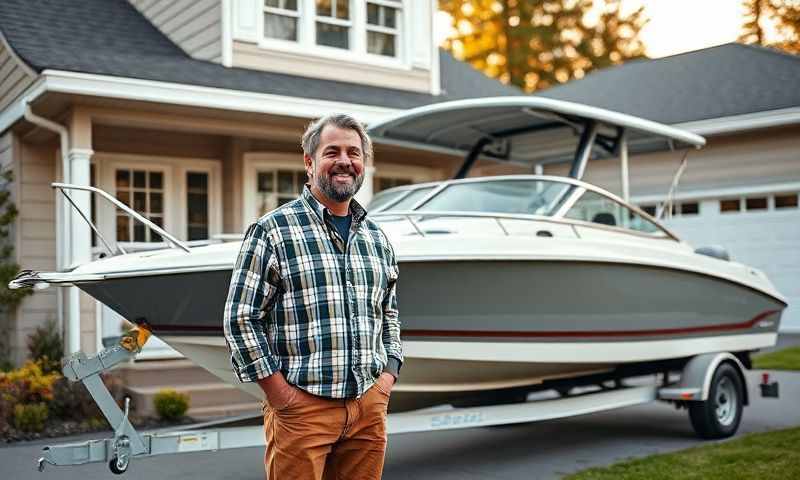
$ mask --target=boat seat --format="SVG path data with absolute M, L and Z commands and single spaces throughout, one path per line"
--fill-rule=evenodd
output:
M 612 226 L 616 226 L 616 220 L 613 214 L 606 212 L 600 212 L 593 217 L 592 222 L 595 223 Z

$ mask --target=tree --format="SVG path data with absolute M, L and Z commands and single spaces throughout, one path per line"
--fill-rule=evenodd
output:
M 746 15 L 739 41 L 746 43 L 752 43 L 777 48 L 795 54 L 800 54 L 800 0 L 744 0 L 743 5 Z M 775 33 L 774 35 L 767 35 L 767 26 L 771 26 Z
M 0 171 L 0 369 L 8 367 L 10 362 L 9 329 L 9 316 L 25 296 L 32 294 L 32 290 L 28 288 L 15 290 L 8 289 L 7 284 L 18 274 L 20 267 L 13 260 L 13 244 L 11 240 L 12 227 L 19 213 L 11 199 L 10 186 L 13 180 L 13 175 L 11 170 Z
M 440 0 L 440 9 L 451 15 L 457 35 L 445 41 L 445 47 L 458 58 L 468 62 L 488 75 L 505 83 L 510 83 L 530 92 L 582 77 L 591 70 L 621 63 L 629 59 L 644 57 L 644 46 L 637 36 L 646 22 L 642 8 L 627 14 L 621 12 L 621 0 L 607 0 L 599 2 L 596 9 L 593 0 Z
M 745 22 L 742 27 L 742 32 L 738 38 L 739 42 L 748 43 L 764 44 L 764 30 L 761 23 L 765 10 L 769 8 L 768 0 L 744 0 L 743 5 L 745 12 Z

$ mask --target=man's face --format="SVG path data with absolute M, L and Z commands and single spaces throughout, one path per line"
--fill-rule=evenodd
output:
M 319 146 L 314 154 L 314 159 L 304 154 L 304 161 L 311 185 L 335 202 L 345 202 L 352 198 L 360 188 L 364 180 L 364 154 L 360 137 L 356 131 L 351 129 L 342 129 L 332 125 L 326 125 L 321 133 Z

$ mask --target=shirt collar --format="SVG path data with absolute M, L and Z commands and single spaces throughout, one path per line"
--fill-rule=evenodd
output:
M 316 198 L 311 191 L 309 184 L 305 184 L 301 197 L 301 198 L 312 211 L 317 220 L 324 224 L 325 222 L 326 215 L 332 215 L 329 209 L 320 202 Z M 352 216 L 352 220 L 353 224 L 357 225 L 367 216 L 367 211 L 354 198 L 350 200 L 349 207 L 349 212 Z

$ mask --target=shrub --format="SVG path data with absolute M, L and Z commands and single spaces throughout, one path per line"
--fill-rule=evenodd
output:
M 4 436 L 9 429 L 10 425 L 10 421 L 13 411 L 13 404 L 11 399 L 4 392 L 0 392 L 0 437 Z
M 59 419 L 80 421 L 95 418 L 103 418 L 102 413 L 84 385 L 80 382 L 72 382 L 62 376 L 53 383 L 53 395 L 50 404 L 50 409 L 54 417 Z
M 41 402 L 32 404 L 17 404 L 14 408 L 14 424 L 17 429 L 27 432 L 41 432 L 44 428 L 44 426 L 49 414 L 47 405 Z
M 28 361 L 23 367 L 9 372 L 0 372 L 0 392 L 7 396 L 12 403 L 31 403 L 48 402 L 53 399 L 53 386 L 56 380 L 61 377 L 58 373 L 53 372 L 49 373 L 45 373 L 40 364 L 36 362 Z
M 54 321 L 50 320 L 43 326 L 37 327 L 33 333 L 28 336 L 27 345 L 29 355 L 31 359 L 40 363 L 45 373 L 56 372 L 61 372 L 61 361 L 64 355 L 62 338 Z
M 180 393 L 171 389 L 162 389 L 157 392 L 153 400 L 155 409 L 160 418 L 166 420 L 177 420 L 184 416 L 189 407 L 189 399 L 188 395 Z
M 0 358 L 0 372 L 7 372 L 14 369 L 14 364 L 9 360 Z

